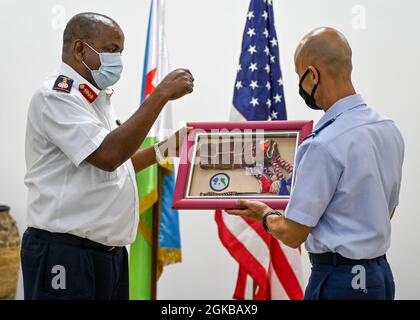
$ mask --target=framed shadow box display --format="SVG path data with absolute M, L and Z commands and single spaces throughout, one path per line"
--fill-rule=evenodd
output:
M 193 128 L 183 142 L 173 201 L 173 207 L 179 209 L 221 209 L 238 208 L 237 199 L 247 199 L 261 201 L 273 208 L 282 209 L 286 207 L 294 186 L 295 170 L 295 160 L 297 148 L 304 138 L 312 132 L 313 121 L 252 121 L 248 122 L 216 122 L 188 123 L 187 126 Z

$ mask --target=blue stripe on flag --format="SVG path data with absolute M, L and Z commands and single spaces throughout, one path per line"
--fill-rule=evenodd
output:
M 174 178 L 174 172 L 163 176 L 162 194 L 161 203 L 160 226 L 160 232 L 159 236 L 160 248 L 171 248 L 176 249 L 181 247 L 180 239 L 179 220 L 178 210 L 172 209 L 172 203 L 174 188 L 175 179 Z

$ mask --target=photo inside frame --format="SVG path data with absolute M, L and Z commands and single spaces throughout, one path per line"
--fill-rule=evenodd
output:
M 203 133 L 197 134 L 193 147 L 186 197 L 188 198 L 289 198 L 294 182 L 294 168 L 296 151 L 298 144 L 299 132 L 289 132 L 273 131 L 260 133 L 255 132 L 221 133 Z

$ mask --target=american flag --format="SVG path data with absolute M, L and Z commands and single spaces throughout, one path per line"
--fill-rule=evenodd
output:
M 215 218 L 218 228 L 219 237 L 226 248 L 239 265 L 239 269 L 236 288 L 234 295 L 235 299 L 303 299 L 300 250 L 287 247 L 264 230 L 260 222 L 241 217 L 234 217 L 220 211 L 216 211 Z M 247 15 L 245 28 L 242 43 L 242 49 L 234 91 L 232 112 L 230 117 L 232 121 L 277 120 L 287 120 L 285 104 L 282 73 L 280 68 L 278 42 L 274 24 L 274 18 L 272 0 L 251 0 Z
M 248 11 L 242 43 L 242 50 L 238 67 L 238 72 L 235 84 L 233 103 L 234 107 L 244 119 L 250 121 L 257 120 L 285 120 L 287 117 L 284 97 L 283 80 L 279 60 L 278 42 L 274 24 L 274 17 L 273 13 L 272 0 L 252 0 Z

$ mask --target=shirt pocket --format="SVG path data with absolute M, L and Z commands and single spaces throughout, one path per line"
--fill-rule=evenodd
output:
M 115 169 L 114 171 L 110 172 L 104 170 L 98 169 L 100 168 L 95 168 L 93 174 L 95 183 L 102 183 L 114 181 L 118 179 L 120 175 L 120 168 Z

